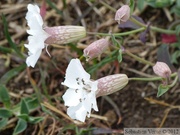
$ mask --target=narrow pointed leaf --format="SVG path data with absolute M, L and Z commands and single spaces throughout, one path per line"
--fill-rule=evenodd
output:
M 3 118 L 8 118 L 12 116 L 14 114 L 9 110 L 4 108 L 0 108 L 0 117 Z
M 23 98 L 21 101 L 21 108 L 20 113 L 23 114 L 29 114 L 29 110 L 27 104 Z
M 29 100 L 26 102 L 29 109 L 29 110 L 33 110 L 37 108 L 37 107 L 41 107 L 40 106 L 39 102 L 37 98 L 32 98 L 34 99 Z
M 18 67 L 12 69 L 4 74 L 0 79 L 0 84 L 2 84 L 6 85 L 10 79 L 11 79 L 15 76 L 17 76 L 20 72 L 26 68 L 26 64 L 25 63 L 23 64 Z
M 140 11 L 142 11 L 143 10 L 145 6 L 144 7 L 145 3 L 145 0 L 137 0 L 137 6 Z
M 10 108 L 11 105 L 10 100 L 10 99 L 7 88 L 3 85 L 1 83 L 0 85 L 0 101 L 3 102 L 3 103 L 6 108 Z
M 28 122 L 32 124 L 34 124 L 38 123 L 44 119 L 43 117 L 29 117 L 29 118 Z
M 13 135 L 17 135 L 22 132 L 27 128 L 27 122 L 25 120 L 21 119 L 19 119 L 17 124 L 13 133 Z
M 118 61 L 119 63 L 122 62 L 122 50 L 120 48 L 118 55 Z
M 18 115 L 18 118 L 22 119 L 28 122 L 29 118 L 29 115 L 27 114 L 22 114 Z
M 11 49 L 6 47 L 0 46 L 0 52 L 7 53 L 11 53 L 13 51 Z
M 2 18 L 4 26 L 4 31 L 6 38 L 8 41 L 8 42 L 12 49 L 14 49 L 15 52 L 22 58 L 23 58 L 23 56 L 19 50 L 18 50 L 17 46 L 12 40 L 10 35 L 8 31 L 8 25 L 6 24 L 8 24 L 4 15 L 2 15 Z
M 58 14 L 63 15 L 63 12 L 57 8 L 55 4 L 50 0 L 46 0 L 46 3 L 58 13 Z
M 169 87 L 167 86 L 163 86 L 165 85 L 160 84 L 158 88 L 158 89 L 157 97 L 159 97 L 166 93 L 169 89 Z
M 2 118 L 0 121 L 0 130 L 6 126 L 8 121 L 8 118 Z
M 109 63 L 115 60 L 116 58 L 117 60 L 118 53 L 117 55 L 118 51 L 116 50 L 112 52 L 112 56 L 108 56 L 95 65 L 94 65 L 87 69 L 88 73 L 92 73 L 107 63 Z

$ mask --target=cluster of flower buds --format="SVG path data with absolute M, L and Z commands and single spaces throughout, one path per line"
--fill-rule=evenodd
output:
M 28 11 L 26 15 L 26 19 L 30 28 L 27 32 L 30 36 L 28 38 L 29 43 L 24 45 L 27 49 L 28 47 L 29 53 L 28 51 L 29 56 L 27 57 L 26 62 L 28 66 L 34 67 L 41 54 L 43 48 L 44 49 L 47 45 L 54 44 L 66 44 L 71 42 L 76 41 L 86 36 L 86 31 L 84 27 L 80 26 L 64 26 L 48 27 L 44 27 L 43 19 L 40 13 L 40 8 L 36 5 L 28 4 Z M 84 56 L 86 57 L 86 61 L 90 60 L 97 57 L 104 52 L 107 48 L 109 44 L 108 40 L 104 39 L 99 39 L 91 44 L 86 48 L 84 50 Z M 128 5 L 124 5 L 119 9 L 118 9 L 115 15 L 115 19 L 118 23 L 125 22 L 129 19 L 130 15 L 130 9 Z M 45 8 L 46 7 L 42 8 L 45 9 Z

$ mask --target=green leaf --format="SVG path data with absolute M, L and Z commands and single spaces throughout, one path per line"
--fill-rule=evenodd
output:
M 118 57 L 118 61 L 119 63 L 122 62 L 122 51 L 123 50 L 119 49 Z
M 0 108 L 0 117 L 3 118 L 8 118 L 12 116 L 14 114 L 9 110 L 4 108 Z
M 144 1 L 146 0 L 138 0 L 137 2 L 137 6 L 140 12 L 141 11 L 144 9 L 145 2 Z
M 176 1 L 174 0 L 146 0 L 147 4 L 155 8 L 161 8 L 165 7 L 170 6 Z
M 169 86 L 165 86 L 161 84 L 160 84 L 158 88 L 157 98 L 158 97 L 160 97 L 161 96 L 168 91 L 170 87 Z
M 20 118 L 26 121 L 27 122 L 32 123 L 30 124 L 35 124 L 43 120 L 45 118 L 43 117 L 33 117 L 26 114 L 25 114 L 18 115 L 18 118 Z
M 113 35 L 111 35 L 111 38 L 113 45 L 119 48 L 121 47 L 121 44 L 117 41 L 115 36 Z
M 84 54 L 83 53 L 82 50 L 77 47 L 78 46 L 72 43 L 69 43 L 68 46 L 75 52 L 80 56 Z
M 6 20 L 4 15 L 2 13 L 2 17 L 4 28 L 4 32 L 9 44 L 12 48 L 12 50 L 13 48 L 15 52 L 22 58 L 23 58 L 23 56 L 19 50 L 18 50 L 17 46 L 12 40 L 10 35 L 8 31 L 8 25 L 6 24 L 8 24 Z
M 118 54 L 117 55 L 118 51 L 116 50 L 112 52 L 111 56 L 108 56 L 95 65 L 94 65 L 87 69 L 88 74 L 89 73 L 93 73 L 93 72 L 101 67 L 107 63 L 109 63 L 113 61 L 117 58 Z
M 6 126 L 8 121 L 8 118 L 2 118 L 0 121 L 0 130 Z
M 179 64 L 178 60 L 180 57 L 180 50 L 178 50 L 174 52 L 171 57 L 171 62 L 177 64 Z
M 34 124 L 38 123 L 44 119 L 44 117 L 32 117 L 30 116 L 28 120 L 29 123 Z
M 23 64 L 18 67 L 12 69 L 4 74 L 0 79 L 0 84 L 2 84 L 6 85 L 10 79 L 14 77 L 15 76 L 17 76 L 20 72 L 26 68 L 26 64 L 25 63 Z
M 130 14 L 131 12 L 131 16 L 134 10 L 135 2 L 134 0 L 130 0 L 130 6 L 129 4 L 130 8 L 130 12 L 131 10 Z
M 180 7 L 176 5 L 172 7 L 170 11 L 172 13 L 174 13 L 178 16 L 180 16 Z
M 29 110 L 27 104 L 23 98 L 21 101 L 21 107 L 20 114 L 29 114 Z
M 176 35 L 178 36 L 180 33 L 180 25 L 177 25 L 175 31 L 176 29 Z
M 1 83 L 0 86 L 0 102 L 1 100 L 6 108 L 10 108 L 11 104 L 10 99 L 7 88 L 3 85 Z
M 37 98 L 36 96 L 36 98 L 32 98 L 31 100 L 26 101 L 27 105 L 29 109 L 29 110 L 33 110 L 40 106 L 39 102 Z
M 58 14 L 63 15 L 63 12 L 57 8 L 55 4 L 50 0 L 46 0 L 47 4 L 58 13 Z
M 7 53 L 11 53 L 13 51 L 11 49 L 6 47 L 0 46 L 0 52 Z
M 29 115 L 27 114 L 20 114 L 19 113 L 18 118 L 20 118 L 26 121 L 27 123 L 29 119 Z
M 13 135 L 17 135 L 22 132 L 27 128 L 27 122 L 25 120 L 21 119 L 19 119 L 17 124 L 13 133 Z

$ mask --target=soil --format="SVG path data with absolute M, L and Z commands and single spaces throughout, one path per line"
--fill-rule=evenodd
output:
M 157 95 L 157 91 L 158 85 L 162 83 L 161 81 L 154 81 L 150 82 L 140 81 L 129 81 L 128 85 L 121 90 L 105 97 L 99 97 L 97 100 L 99 111 L 97 112 L 93 111 L 92 114 L 105 117 L 108 121 L 101 119 L 92 117 L 86 120 L 85 124 L 75 124 L 52 110 L 53 115 L 49 115 L 40 108 L 34 111 L 30 116 L 42 116 L 46 119 L 38 124 L 29 124 L 25 131 L 21 134 L 26 135 L 46 134 L 56 135 L 65 134 L 69 135 L 77 133 L 75 129 L 77 126 L 79 130 L 91 130 L 90 134 L 123 134 L 123 128 L 156 128 L 161 127 L 176 128 L 180 128 L 180 108 L 173 109 L 165 105 L 165 103 L 176 106 L 180 106 L 180 87 L 179 83 L 162 96 L 158 98 Z M 65 72 L 69 62 L 73 58 L 79 58 L 83 50 L 87 45 L 100 38 L 101 36 L 87 34 L 87 36 L 73 45 L 58 45 L 61 47 L 48 46 L 48 50 L 51 55 L 50 58 L 44 49 L 39 60 L 35 68 L 27 68 L 11 79 L 6 86 L 11 93 L 11 101 L 14 105 L 20 102 L 20 98 L 31 96 L 35 91 L 30 81 L 29 76 L 33 79 L 43 96 L 43 102 L 48 102 L 45 91 L 42 89 L 46 88 L 50 97 L 52 105 L 66 114 L 66 109 L 61 98 L 66 90 L 61 84 L 64 80 Z M 86 27 L 87 32 L 118 33 L 128 31 L 132 29 L 119 29 L 117 22 L 114 21 L 114 12 L 102 4 L 102 1 L 74 1 L 66 0 L 66 5 L 63 6 L 63 2 L 54 0 L 52 1 L 55 5 L 62 13 L 58 14 L 49 4 L 46 4 L 47 8 L 46 14 L 44 20 L 45 24 L 49 26 L 70 25 L 81 25 Z M 8 30 L 13 40 L 23 52 L 26 55 L 27 51 L 22 45 L 27 42 L 27 32 L 26 34 L 27 24 L 25 18 L 28 3 L 37 3 L 40 7 L 44 1 L 33 1 L 27 0 L 25 1 L 17 0 L 0 1 L 0 13 L 5 15 L 8 25 Z M 109 75 L 120 73 L 127 74 L 128 78 L 135 77 L 146 77 L 146 75 L 155 75 L 153 72 L 152 67 L 139 62 L 124 53 L 122 62 L 118 64 L 118 60 L 115 60 L 102 66 L 92 73 L 92 79 L 97 79 Z M 146 34 L 146 43 L 142 43 L 139 38 L 139 33 L 123 36 L 123 47 L 132 53 L 154 63 L 157 61 L 157 52 L 160 45 L 164 43 L 161 42 L 161 33 L 151 31 Z M 142 18 L 145 23 L 151 22 L 151 25 L 163 28 L 167 28 L 176 19 L 174 16 L 173 21 L 169 21 L 165 12 L 162 8 L 157 9 L 146 6 L 144 10 L 140 13 L 136 7 L 133 14 Z M 26 62 L 20 58 L 14 52 L 10 54 L 0 52 L 0 75 L 1 77 L 10 70 Z M 101 57 L 93 61 L 86 63 L 84 58 L 82 61 L 84 68 L 87 69 L 95 63 L 102 61 L 105 57 L 109 55 L 113 48 L 111 47 L 107 52 L 101 55 Z M 18 121 L 14 121 L 3 130 L 0 133 L 3 135 L 11 135 Z M 126 3 L 124 1 L 118 2 L 105 0 L 103 1 L 115 9 L 117 9 Z M 0 32 L 0 46 L 11 47 L 7 41 L 3 29 Z M 4 28 L 2 20 L 0 20 L 0 29 Z M 12 93 L 16 94 L 21 97 L 12 96 Z M 0 106 L 3 107 L 3 105 L 0 101 Z M 177 68 L 178 68 L 178 65 L 173 65 Z M 173 52 L 173 48 L 169 50 Z M 84 134 L 88 134 L 86 131 Z

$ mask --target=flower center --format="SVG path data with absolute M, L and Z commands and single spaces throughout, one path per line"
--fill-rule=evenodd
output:
M 77 84 L 78 86 L 79 84 L 80 88 L 75 90 L 76 92 L 77 93 L 80 89 L 82 92 L 82 98 L 79 99 L 80 101 L 81 102 L 86 99 L 87 94 L 91 93 L 91 86 L 88 82 L 84 82 L 86 81 L 82 78 L 76 78 Z

